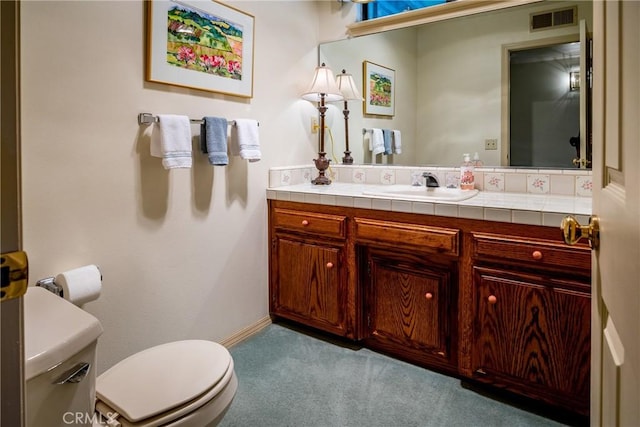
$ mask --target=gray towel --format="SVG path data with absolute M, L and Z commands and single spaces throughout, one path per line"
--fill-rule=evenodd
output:
M 384 149 L 384 154 L 389 155 L 389 154 L 393 154 L 392 147 L 392 131 L 387 129 L 383 129 Z
M 227 143 L 227 119 L 216 117 L 203 117 L 204 122 L 201 126 L 200 142 L 202 152 L 208 154 L 208 158 L 211 165 L 218 165 L 223 166 L 228 164 Z

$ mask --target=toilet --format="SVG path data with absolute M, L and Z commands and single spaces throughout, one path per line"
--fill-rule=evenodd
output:
M 137 427 L 168 426 L 200 427 L 217 425 L 225 414 L 235 395 L 238 384 L 232 357 L 226 348 L 215 342 L 203 340 L 184 340 L 159 345 L 131 355 L 96 377 L 96 341 L 103 331 L 101 324 L 94 316 L 60 297 L 40 287 L 29 287 L 24 299 L 26 406 L 26 426 L 31 427 L 60 426 L 64 425 L 85 426 Z

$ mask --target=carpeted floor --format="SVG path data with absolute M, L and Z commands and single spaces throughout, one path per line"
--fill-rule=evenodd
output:
M 231 348 L 239 383 L 238 393 L 220 426 L 263 427 L 344 427 L 479 426 L 560 426 L 557 422 L 497 401 L 462 387 L 460 381 L 368 350 L 345 348 L 273 323 L 255 335 Z

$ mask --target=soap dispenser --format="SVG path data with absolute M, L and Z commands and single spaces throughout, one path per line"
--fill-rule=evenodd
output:
M 474 154 L 473 161 L 474 168 L 475 167 L 479 167 L 483 166 L 483 162 L 480 160 L 479 155 L 476 151 Z
M 463 162 L 460 168 L 460 188 L 463 190 L 471 190 L 475 188 L 474 173 L 474 165 L 472 162 L 469 154 L 465 153 L 463 157 Z

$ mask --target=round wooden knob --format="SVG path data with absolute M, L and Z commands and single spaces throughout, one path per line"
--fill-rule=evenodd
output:
M 327 268 L 333 268 L 334 264 L 332 262 L 328 262 L 326 265 Z
M 533 251 L 532 255 L 533 259 L 538 260 L 542 259 L 543 255 L 542 256 L 542 252 L 535 250 L 537 251 Z
M 497 301 L 497 297 L 494 295 L 490 295 L 488 298 L 488 300 L 489 304 L 493 304 L 492 305 L 496 303 Z
M 302 224 L 303 226 L 307 226 L 309 223 L 309 221 L 307 220 L 302 220 Z
M 425 298 L 428 300 L 431 300 L 433 297 L 432 293 L 428 292 L 425 294 Z

